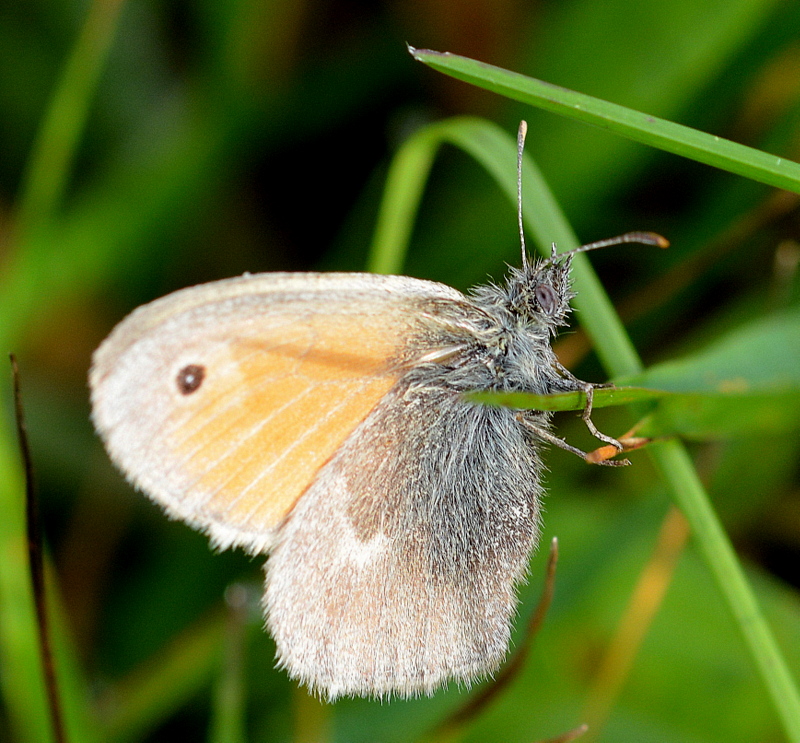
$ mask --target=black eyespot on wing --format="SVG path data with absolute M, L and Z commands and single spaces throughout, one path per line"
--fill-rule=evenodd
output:
M 558 305 L 558 297 L 555 290 L 547 284 L 538 284 L 533 291 L 538 305 L 545 314 L 552 315 L 556 312 Z
M 191 364 L 182 368 L 177 375 L 176 381 L 179 392 L 184 395 L 188 395 L 196 391 L 202 385 L 205 375 L 205 367 L 199 365 Z

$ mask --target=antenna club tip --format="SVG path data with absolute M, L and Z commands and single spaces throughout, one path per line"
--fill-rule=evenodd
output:
M 646 232 L 633 232 L 623 236 L 625 242 L 636 242 L 641 244 L 650 245 L 664 249 L 670 247 L 670 242 L 665 238 L 657 233 L 645 231 Z
M 660 235 L 656 233 L 649 232 L 644 234 L 648 236 L 650 244 L 663 249 L 670 247 L 670 243 L 667 239 Z

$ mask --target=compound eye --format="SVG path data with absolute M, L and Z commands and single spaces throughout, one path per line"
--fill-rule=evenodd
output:
M 550 286 L 546 284 L 540 284 L 535 287 L 534 294 L 538 305 L 545 314 L 550 315 L 555 314 L 558 304 L 558 297 L 554 289 Z

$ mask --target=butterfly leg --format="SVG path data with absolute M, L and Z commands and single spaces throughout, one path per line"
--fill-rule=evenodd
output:
M 593 405 L 594 389 L 598 386 L 608 386 L 606 385 L 595 385 L 591 383 L 576 380 L 582 385 L 581 389 L 583 390 L 586 396 L 586 402 L 582 414 L 582 419 L 589 430 L 597 439 L 613 446 L 621 452 L 625 447 L 618 440 L 604 434 L 597 429 L 591 418 Z
M 568 370 L 564 367 L 558 364 L 559 371 L 569 380 L 575 385 L 575 389 L 582 391 L 586 395 L 586 400 L 582 414 L 582 419 L 592 435 L 599 440 L 614 447 L 619 451 L 624 451 L 624 446 L 618 440 L 606 435 L 599 431 L 591 419 L 591 415 L 593 407 L 594 388 L 605 388 L 614 387 L 613 383 L 594 383 L 586 382 L 577 378 Z
M 619 460 L 603 459 L 599 460 L 592 458 L 590 453 L 585 452 L 569 444 L 563 439 L 556 436 L 538 425 L 525 416 L 524 412 L 517 413 L 517 419 L 532 433 L 538 438 L 542 440 L 572 453 L 590 463 L 608 466 L 625 466 L 630 464 L 629 460 Z

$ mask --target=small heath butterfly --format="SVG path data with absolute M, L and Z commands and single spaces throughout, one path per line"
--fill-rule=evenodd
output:
M 666 243 L 652 233 L 632 233 L 531 263 L 523 249 L 523 267 L 511 271 L 504 285 L 480 286 L 468 295 L 442 284 L 405 277 L 347 273 L 281 273 L 249 275 L 181 290 L 138 309 L 121 322 L 95 353 L 90 378 L 94 422 L 112 458 L 130 481 L 173 516 L 208 534 L 215 548 L 240 547 L 253 554 L 268 553 L 264 606 L 280 667 L 329 700 L 347 694 L 381 697 L 429 694 L 450 679 L 467 684 L 497 668 L 506 654 L 517 591 L 539 533 L 543 441 L 585 455 L 550 432 L 550 413 L 484 406 L 465 398 L 473 390 L 523 391 L 543 394 L 581 389 L 588 396 L 584 418 L 596 437 L 621 449 L 621 444 L 595 430 L 590 418 L 593 384 L 578 380 L 557 361 L 550 340 L 569 314 L 571 259 L 576 252 L 623 242 Z M 520 130 L 518 168 L 525 136 Z

